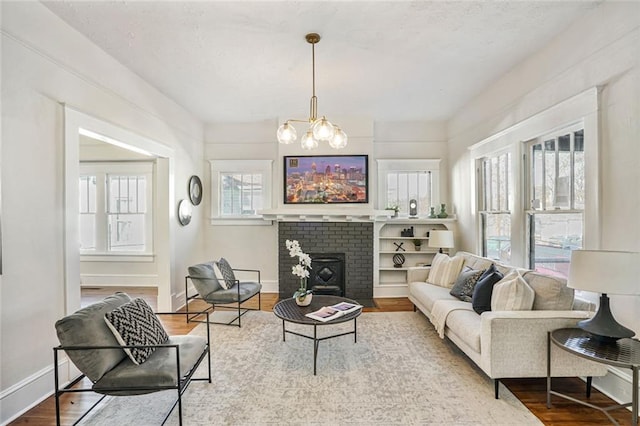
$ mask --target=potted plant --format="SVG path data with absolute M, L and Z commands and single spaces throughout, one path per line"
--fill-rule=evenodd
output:
M 422 240 L 418 239 L 414 239 L 413 242 L 416 251 L 420 251 L 421 250 Z
M 307 280 L 309 276 L 309 269 L 311 269 L 311 259 L 309 255 L 303 252 L 297 240 L 286 240 L 286 246 L 289 251 L 290 257 L 298 257 L 298 263 L 292 267 L 292 274 L 300 278 L 300 288 L 294 293 L 293 297 L 299 306 L 307 306 L 311 303 L 312 297 L 312 290 L 307 289 Z
M 392 217 L 398 217 L 399 207 L 397 204 L 391 204 L 384 209 L 387 210 L 391 210 L 394 212 Z

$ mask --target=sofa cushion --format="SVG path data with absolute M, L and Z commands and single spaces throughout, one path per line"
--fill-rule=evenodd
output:
M 461 257 L 454 257 L 452 258 L 445 254 L 441 253 L 437 253 L 433 259 L 430 271 L 427 280 L 428 283 L 448 288 L 452 287 L 461 270 L 464 259 Z
M 444 299 L 449 300 L 459 300 L 449 294 L 450 289 L 423 282 L 411 282 L 409 285 L 409 291 L 412 297 L 413 297 L 423 304 L 426 309 L 430 312 L 432 311 L 435 301 Z
M 78 346 L 118 346 L 119 344 L 104 320 L 104 314 L 131 301 L 130 297 L 125 293 L 118 292 L 98 302 L 81 309 L 57 321 L 55 327 L 59 341 L 63 347 Z M 121 349 L 96 349 L 92 350 L 66 350 L 67 355 L 79 370 L 83 372 L 88 378 L 94 382 L 98 380 L 106 373 L 122 361 L 127 356 Z
M 156 345 L 161 344 L 167 341 L 169 337 L 151 307 L 142 298 L 137 298 L 132 301 L 121 306 L 105 314 L 104 319 L 107 325 L 121 345 Z M 157 348 L 153 347 L 145 347 L 143 348 L 123 348 L 124 351 L 136 365 L 142 364 Z
M 533 305 L 533 310 L 571 310 L 573 306 L 574 294 L 574 290 L 566 286 L 566 280 L 562 278 L 541 274 L 537 272 L 529 271 L 522 275 L 524 279 L 535 292 L 535 297 Z
M 481 316 L 470 310 L 456 310 L 449 313 L 447 317 L 446 324 L 447 328 L 456 335 L 473 350 L 479 353 L 481 352 Z
M 491 298 L 494 284 L 501 280 L 504 276 L 501 272 L 497 270 L 496 266 L 493 263 L 482 275 L 475 286 L 472 300 L 473 310 L 479 314 L 483 312 L 491 310 Z
M 518 271 L 514 271 L 503 279 L 496 283 L 493 288 L 491 300 L 491 311 L 497 311 L 532 310 L 535 295 L 534 291 L 521 276 Z
M 228 262 L 225 258 L 221 258 L 216 264 L 221 274 L 222 278 L 223 279 L 219 280 L 222 287 L 226 289 L 230 289 L 236 283 L 236 279 L 235 274 L 232 268 Z
M 472 300 L 473 293 L 476 283 L 484 272 L 484 270 L 475 270 L 467 266 L 465 266 L 455 282 L 450 292 L 450 294 L 465 302 L 471 302 Z
M 218 280 L 214 271 L 214 262 L 209 262 L 195 265 L 188 268 L 189 275 L 194 286 L 199 295 L 204 298 L 213 292 L 220 290 L 222 287 Z

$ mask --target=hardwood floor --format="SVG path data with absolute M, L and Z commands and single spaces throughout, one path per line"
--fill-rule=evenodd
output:
M 546 425 L 562 426 L 573 425 L 604 425 L 611 424 L 604 414 L 596 410 L 576 404 L 558 397 L 552 399 L 553 409 L 546 409 L 546 379 L 506 379 L 502 382 L 524 405 Z M 119 289 L 110 287 L 108 288 L 84 288 L 82 292 L 82 305 L 85 306 L 101 299 L 117 290 L 126 291 L 131 297 L 143 297 L 155 310 L 157 305 L 157 294 L 155 289 L 143 288 L 127 288 Z M 61 400 L 62 423 L 67 425 L 76 419 L 99 398 L 94 394 L 66 394 Z M 55 425 L 55 402 L 53 397 L 49 397 L 9 425 Z M 375 299 L 376 307 L 364 308 L 365 312 L 413 311 L 413 304 L 407 298 L 389 298 L 387 299 Z M 584 398 L 585 383 L 576 378 L 558 378 L 553 381 L 553 389 L 565 393 L 577 398 Z M 169 334 L 185 334 L 191 331 L 198 323 L 187 323 L 182 319 L 173 319 L 162 318 L 163 324 Z M 594 389 L 589 402 L 598 406 L 608 406 L 616 403 L 605 395 Z M 627 410 L 615 410 L 610 413 L 620 425 L 631 425 L 631 413 Z M 270 312 L 277 301 L 277 294 L 262 294 L 262 310 Z M 246 305 L 250 307 L 257 307 L 257 299 Z M 198 306 L 194 303 L 193 310 Z

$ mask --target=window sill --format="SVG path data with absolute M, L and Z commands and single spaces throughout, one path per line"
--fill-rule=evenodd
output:
M 272 225 L 272 221 L 264 219 L 262 215 L 254 215 L 250 216 L 243 216 L 223 217 L 219 216 L 210 218 L 210 224 L 216 226 L 267 226 Z
M 80 253 L 80 262 L 145 262 L 149 263 L 155 261 L 155 254 L 134 254 L 130 253 L 124 254 L 102 253 Z

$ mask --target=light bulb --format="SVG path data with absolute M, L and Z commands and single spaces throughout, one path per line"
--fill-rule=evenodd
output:
M 315 121 L 313 125 L 312 124 L 313 134 L 315 139 L 321 141 L 330 141 L 333 137 L 335 133 L 334 127 L 324 116 L 320 119 Z
M 335 132 L 334 136 L 329 142 L 330 146 L 335 149 L 341 149 L 347 146 L 348 137 L 344 131 L 338 126 L 334 126 Z
M 301 144 L 302 148 L 306 150 L 310 150 L 314 149 L 318 147 L 318 141 L 314 138 L 313 133 L 311 129 L 309 129 L 306 133 L 301 139 Z
M 277 138 L 280 144 L 291 144 L 295 142 L 297 137 L 297 133 L 295 129 L 289 122 L 286 122 L 280 126 L 277 131 Z

